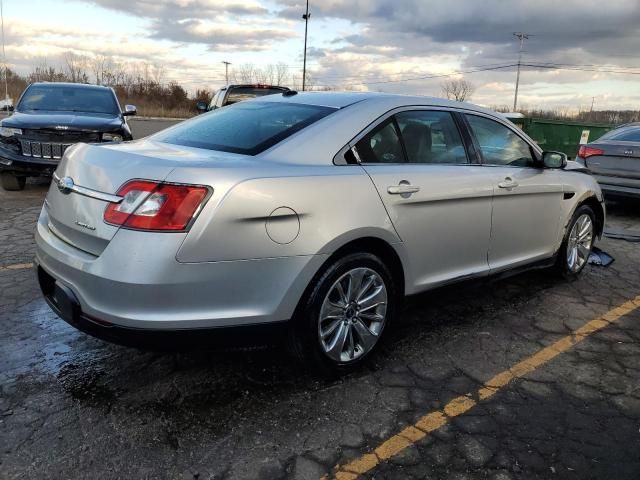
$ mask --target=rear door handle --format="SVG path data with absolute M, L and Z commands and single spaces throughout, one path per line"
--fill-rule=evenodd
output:
M 387 192 L 390 194 L 395 195 L 410 194 L 415 193 L 420 191 L 420 187 L 406 184 L 400 184 L 400 185 L 388 187 Z
M 498 187 L 501 188 L 505 189 L 509 189 L 518 187 L 519 184 L 515 181 L 509 177 L 508 177 L 503 181 L 499 183 L 498 182 Z

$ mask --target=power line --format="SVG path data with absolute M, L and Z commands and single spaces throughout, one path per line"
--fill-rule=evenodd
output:
M 307 48 L 307 42 L 308 24 L 310 16 L 309 9 L 309 0 L 306 0 L 306 13 L 301 16 L 305 21 L 305 29 L 304 44 L 303 67 L 302 88 L 303 92 L 305 90 L 306 70 Z
M 561 66 L 557 66 L 541 64 L 529 63 L 523 63 L 522 66 L 544 69 L 559 70 L 578 71 L 591 72 L 610 73 L 619 74 L 640 75 L 640 71 L 634 71 L 614 69 L 610 69 L 606 67 L 590 68 L 581 67 Z
M 411 81 L 430 79 L 437 78 L 442 78 L 460 75 L 464 74 L 468 74 L 486 71 L 500 70 L 501 69 L 510 68 L 515 66 L 518 64 L 508 64 L 504 65 L 500 65 L 491 67 L 478 68 L 470 70 L 458 71 L 446 74 L 433 74 L 420 76 L 398 80 L 393 80 L 369 82 L 352 83 L 349 85 L 372 85 L 394 83 L 399 83 Z
M 231 62 L 227 61 L 222 61 L 222 62 L 225 66 L 225 81 L 228 85 L 228 68 L 230 64 L 231 66 Z
M 519 86 L 522 57 L 524 40 L 529 39 L 530 35 L 526 33 L 520 32 L 514 32 L 513 35 L 519 39 L 520 43 L 518 59 L 517 68 L 517 73 L 515 89 L 513 111 L 515 112 L 517 108 L 517 102 Z

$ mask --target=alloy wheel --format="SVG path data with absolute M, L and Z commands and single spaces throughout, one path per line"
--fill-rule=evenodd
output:
M 388 299 L 387 289 L 381 276 L 371 268 L 355 268 L 342 275 L 331 287 L 326 295 L 321 308 L 318 323 L 318 332 L 320 343 L 326 355 L 336 362 L 345 363 L 351 362 L 371 351 L 376 344 L 385 325 Z
M 586 214 L 582 214 L 576 220 L 573 226 L 568 239 L 566 252 L 567 258 L 567 267 L 572 272 L 578 272 L 584 266 L 588 259 L 591 252 L 593 236 L 593 223 L 591 217 Z

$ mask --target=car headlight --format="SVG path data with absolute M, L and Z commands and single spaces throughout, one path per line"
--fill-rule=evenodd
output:
M 16 135 L 20 135 L 22 134 L 22 130 L 18 128 L 4 127 L 0 127 L 0 136 L 6 137 L 10 137 Z
M 102 136 L 102 141 L 105 142 L 120 142 L 124 139 L 121 135 L 108 133 L 104 133 Z

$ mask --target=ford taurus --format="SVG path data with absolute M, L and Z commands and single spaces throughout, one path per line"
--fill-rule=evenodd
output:
M 116 343 L 133 344 L 159 338 L 174 342 L 184 335 L 195 338 L 222 327 L 252 327 L 286 323 L 293 352 L 311 364 L 326 370 L 343 371 L 357 366 L 375 350 L 387 326 L 393 322 L 402 297 L 454 282 L 545 265 L 568 277 L 575 277 L 584 269 L 595 239 L 602 234 L 605 213 L 601 191 L 592 176 L 567 164 L 566 155 L 544 151 L 501 115 L 471 105 L 432 98 L 363 93 L 298 93 L 290 91 L 212 111 L 141 140 L 119 144 L 79 144 L 68 149 L 57 168 L 36 228 L 39 285 L 48 303 L 65 321 L 90 334 Z

